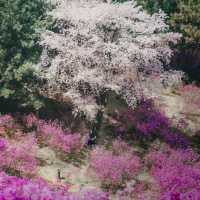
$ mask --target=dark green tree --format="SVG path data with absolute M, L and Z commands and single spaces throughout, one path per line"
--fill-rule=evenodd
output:
M 163 9 L 162 10 L 169 15 L 170 14 L 175 12 L 177 7 L 178 1 L 179 0 L 137 0 L 138 3 L 144 7 L 142 8 L 145 8 L 148 12 L 152 14 L 159 11 L 159 9 Z
M 180 1 L 177 6 L 176 11 L 177 12 L 172 13 L 170 18 L 169 23 L 173 30 L 176 31 L 181 32 L 183 35 L 183 44 L 187 45 L 185 46 L 187 47 L 200 48 L 200 0 L 189 0 L 185 1 Z
M 40 54 L 40 48 L 38 43 L 39 39 L 39 33 L 40 27 L 44 27 L 46 24 L 46 13 L 49 7 L 47 1 L 41 0 L 0 0 L 0 106 L 3 107 L 6 105 L 20 106 L 24 107 L 28 106 L 32 106 L 35 108 L 39 108 L 41 105 L 41 103 L 37 97 L 36 93 L 37 85 L 38 81 L 33 69 L 32 65 L 37 62 Z

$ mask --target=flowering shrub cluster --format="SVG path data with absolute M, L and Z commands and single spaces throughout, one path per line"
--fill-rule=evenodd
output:
M 153 150 L 149 153 L 146 158 L 147 162 L 151 167 L 151 173 L 154 178 L 157 182 L 160 188 L 160 200 L 188 200 L 192 199 L 196 200 L 200 198 L 200 164 L 199 160 L 200 156 L 191 149 L 183 150 L 175 150 L 165 146 L 158 151 Z
M 0 137 L 0 171 L 4 170 L 8 172 L 9 173 L 21 175 L 32 175 L 36 172 L 37 164 L 36 155 L 37 145 L 35 139 L 31 136 L 22 136 L 24 137 L 19 137 L 16 139 L 7 139 Z
M 106 150 L 102 148 L 96 148 L 91 154 L 91 163 L 90 161 L 91 166 L 94 170 L 104 186 L 114 189 L 117 187 L 121 186 L 128 180 L 132 178 L 137 174 L 141 167 L 141 165 L 139 157 L 135 155 L 134 154 L 131 150 L 131 147 L 130 147 L 125 143 L 121 141 L 118 141 L 113 144 L 114 149 L 110 150 Z
M 36 157 L 38 145 L 47 145 L 57 150 L 62 153 L 66 154 L 75 153 L 79 153 L 83 147 L 84 143 L 80 134 L 76 133 L 72 133 L 63 129 L 62 126 L 55 122 L 47 121 L 38 119 L 37 117 L 31 114 L 27 116 L 16 119 L 10 115 L 4 115 L 0 116 L 0 171 L 5 171 L 10 174 L 14 175 L 25 176 L 31 176 L 35 174 L 37 167 L 37 161 Z
M 148 154 L 145 157 L 145 166 L 147 167 L 148 177 L 144 180 L 139 180 L 132 186 L 127 186 L 122 190 L 118 191 L 116 196 L 117 200 L 128 200 L 130 199 L 145 200 L 200 200 L 200 162 L 199 160 L 200 156 L 191 149 L 180 149 L 176 150 L 167 145 L 163 145 L 158 148 L 154 148 L 150 149 Z
M 80 151 L 83 147 L 83 143 L 81 137 L 81 135 L 77 133 L 72 133 L 63 129 L 62 126 L 55 122 L 40 120 L 33 115 L 27 115 L 29 116 L 25 117 L 27 127 L 30 128 L 35 128 L 36 134 L 37 139 L 38 137 L 38 141 L 51 147 L 64 152 L 65 153 L 75 153 Z
M 26 116 L 16 119 L 10 115 L 4 115 L 0 117 L 0 168 L 0 200 L 108 200 L 107 194 L 96 189 L 83 189 L 77 193 L 71 193 L 66 190 L 67 187 L 57 188 L 48 185 L 44 181 L 27 179 L 18 177 L 27 177 L 32 178 L 37 176 L 37 169 L 38 163 L 36 158 L 38 145 L 47 145 L 65 153 L 70 153 L 79 152 L 83 146 L 82 139 L 80 134 L 74 134 L 67 131 L 58 123 L 39 119 L 33 115 Z M 15 176 L 9 176 L 6 174 L 13 175 Z
M 115 140 L 108 148 L 98 147 L 91 151 L 90 162 L 90 167 L 94 171 L 101 182 L 103 187 L 115 193 L 117 200 L 127 200 L 131 199 L 144 200 L 152 200 L 156 199 L 161 200 L 198 200 L 200 196 L 200 156 L 189 147 L 189 142 L 178 128 L 184 127 L 184 123 L 179 123 L 176 128 L 172 127 L 170 119 L 157 110 L 151 100 L 141 101 L 141 103 L 133 110 L 129 110 L 116 117 L 119 122 L 118 133 L 121 137 L 130 136 L 151 141 L 157 137 L 162 139 L 170 145 L 159 143 L 159 146 L 153 146 L 148 152 L 143 161 L 135 154 L 132 147 L 122 140 Z M 20 120 L 17 120 L 9 115 L 5 115 L 0 117 L 0 136 L 0 200 L 58 200 L 108 200 L 109 198 L 107 194 L 98 190 L 82 190 L 77 193 L 70 193 L 67 188 L 59 188 L 49 185 L 43 181 L 16 177 L 16 176 L 34 178 L 37 167 L 36 152 L 39 145 L 47 145 L 61 152 L 68 153 L 80 152 L 83 147 L 83 140 L 81 135 L 72 133 L 62 127 L 62 125 L 55 121 L 47 121 L 39 119 L 33 115 L 24 116 L 21 119 L 22 124 L 18 124 Z M 148 176 L 148 180 L 143 180 L 139 178 L 145 172 Z M 15 176 L 9 176 L 4 173 L 10 174 Z M 182 147 L 180 148 L 171 148 L 173 147 Z M 12 129 L 12 134 L 9 133 Z
M 103 192 L 96 190 L 92 189 L 88 190 L 85 190 L 79 193 L 73 193 L 73 194 L 68 192 L 63 189 L 57 190 L 52 186 L 49 186 L 48 184 L 41 180 L 36 180 L 34 181 L 27 179 L 20 178 L 12 176 L 8 176 L 4 173 L 0 173 L 0 199 L 3 200 L 108 200 L 107 194 Z
M 4 115 L 0 116 L 0 171 L 5 171 L 8 173 L 18 175 L 22 175 L 31 176 L 35 174 L 37 166 L 36 153 L 38 147 L 37 144 L 35 137 L 31 134 L 26 134 L 20 129 L 18 124 L 17 124 L 15 119 L 10 115 L 6 114 L 8 115 Z
M 116 196 L 116 200 L 128 200 L 132 199 L 137 200 L 160 200 L 160 193 L 159 186 L 156 182 L 154 183 L 150 183 L 143 181 L 142 182 L 138 181 L 133 185 L 129 185 L 127 186 L 122 190 L 117 191 Z M 172 200 L 171 198 L 170 200 Z
M 145 139 L 145 141 L 154 139 L 157 137 L 159 137 L 172 146 L 176 147 L 185 148 L 189 146 L 189 142 L 188 140 L 181 131 L 177 128 L 172 126 L 172 124 L 169 118 L 168 118 L 155 107 L 152 100 L 142 100 L 138 106 L 134 109 L 128 109 L 128 111 L 126 111 L 117 116 L 117 119 L 120 123 L 116 130 L 119 135 L 123 137 L 136 137 L 143 140 Z
M 26 132 L 31 132 L 32 130 L 32 133 L 39 144 L 47 145 L 65 153 L 74 153 L 78 152 L 83 148 L 84 142 L 82 139 L 81 135 L 78 133 L 71 133 L 70 131 L 66 130 L 58 123 L 54 121 L 47 121 L 38 119 L 35 115 L 31 114 L 30 115 L 23 117 L 23 127 L 21 123 L 21 125 L 10 115 L 4 115 L 0 116 L 0 135 L 4 137 L 8 137 L 15 138 L 19 136 L 23 136 L 20 138 L 23 138 L 26 134 L 30 134 L 23 131 L 25 125 Z
M 15 124 L 14 121 L 14 119 L 11 115 L 7 114 L 5 115 L 1 115 L 0 118 L 0 127 L 13 128 Z

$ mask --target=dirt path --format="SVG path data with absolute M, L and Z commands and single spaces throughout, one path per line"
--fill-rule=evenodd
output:
M 40 149 L 39 148 L 37 156 L 39 160 L 43 163 L 38 169 L 38 176 L 39 176 L 50 182 L 55 183 L 59 181 L 63 182 L 61 183 L 69 184 L 70 186 L 69 190 L 73 192 L 79 191 L 83 186 L 86 187 L 100 188 L 100 184 L 97 179 L 95 175 L 89 168 L 88 162 L 84 162 L 88 164 L 83 164 L 79 167 L 76 166 L 68 162 L 63 161 L 59 159 L 54 151 L 47 147 L 45 147 Z

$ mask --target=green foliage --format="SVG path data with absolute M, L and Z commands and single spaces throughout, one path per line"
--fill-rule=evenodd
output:
M 152 14 L 153 13 L 158 12 L 160 8 L 161 9 L 170 16 L 168 22 L 170 26 L 173 31 L 182 33 L 183 35 L 183 47 L 187 47 L 190 46 L 195 47 L 195 48 L 200 46 L 200 0 L 137 0 L 138 3 L 143 6 L 146 10 Z
M 170 19 L 169 22 L 169 23 L 174 31 L 177 31 L 182 33 L 184 37 L 183 38 L 183 43 L 184 45 L 196 48 L 200 47 L 200 0 L 189 0 L 187 1 L 180 1 L 177 7 L 177 8 L 176 12 L 172 14 Z
M 177 7 L 178 0 L 137 0 L 138 3 L 144 7 L 142 8 L 145 8 L 148 12 L 152 14 L 159 11 L 161 8 L 165 13 L 169 14 L 174 13 Z
M 36 90 L 36 77 L 33 70 L 32 65 L 37 62 L 40 54 L 40 49 L 38 44 L 40 28 L 45 25 L 46 12 L 48 9 L 48 4 L 43 0 L 0 0 L 0 68 L 0 102 L 12 102 L 17 105 L 24 106 L 30 105 L 37 109 L 41 106 L 35 94 Z
M 122 3 L 127 1 L 129 0 L 112 0 L 112 2 L 117 3 Z
M 181 0 L 178 5 L 175 13 L 172 13 L 168 23 L 170 24 L 172 31 L 183 33 L 182 42 L 179 47 L 179 51 L 177 55 L 176 56 L 176 61 L 175 65 L 177 69 L 181 69 L 185 71 L 187 73 L 189 82 L 190 81 L 196 81 L 200 83 L 200 0 L 189 0 L 185 1 Z

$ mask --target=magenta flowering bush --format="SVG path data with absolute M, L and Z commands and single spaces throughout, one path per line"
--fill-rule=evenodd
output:
M 2 115 L 0 117 L 0 134 L 6 131 L 5 130 L 9 131 L 8 130 L 16 129 L 17 127 L 17 123 L 16 123 L 14 118 L 11 116 L 13 115 L 8 114 Z
M 56 122 L 41 120 L 40 120 L 33 115 L 29 115 L 25 118 L 26 120 L 26 124 L 28 128 L 35 128 L 36 133 L 36 137 L 38 138 L 40 142 L 58 150 L 62 151 L 65 153 L 75 153 L 80 152 L 84 145 L 82 141 L 82 136 L 78 133 L 72 133 L 63 129 L 61 125 Z
M 37 165 L 36 155 L 37 151 L 38 145 L 47 145 L 65 154 L 76 153 L 80 152 L 83 147 L 84 143 L 80 134 L 76 133 L 72 133 L 63 129 L 62 126 L 55 122 L 47 121 L 39 119 L 33 115 L 29 115 L 23 118 L 21 116 L 17 116 L 17 118 L 15 118 L 10 115 L 2 115 L 0 118 L 0 169 L 14 175 L 34 175 L 36 171 Z
M 165 146 L 158 151 L 156 150 L 150 151 L 146 158 L 147 164 L 151 166 L 151 173 L 156 181 L 160 188 L 160 200 L 192 200 L 190 199 L 198 200 L 200 197 L 200 156 L 191 149 L 183 150 L 175 150 Z
M 8 114 L 4 115 L 1 115 L 0 118 L 0 126 L 8 126 L 8 127 L 13 125 L 14 120 L 12 116 Z
M 70 193 L 66 190 L 64 188 L 62 189 L 58 189 L 48 185 L 47 183 L 41 180 L 32 180 L 21 178 L 20 178 L 13 176 L 9 176 L 4 173 L 0 173 L 0 199 L 3 200 L 108 200 L 107 194 L 101 191 L 96 190 L 92 189 L 84 190 L 79 193 Z
M 38 125 L 37 134 L 43 142 L 52 147 L 62 151 L 66 153 L 71 153 L 78 152 L 83 148 L 83 144 L 81 142 L 81 135 L 79 134 L 73 134 L 69 132 L 63 131 L 63 130 L 58 124 L 49 122 L 40 121 L 40 122 Z
M 124 189 L 117 192 L 117 200 L 128 200 L 132 199 L 141 200 L 199 200 L 200 198 L 200 156 L 191 149 L 172 149 L 169 145 L 164 145 L 158 148 L 154 148 L 150 149 L 148 154 L 145 157 L 146 175 L 146 179 L 138 179 L 133 186 L 127 185 Z
M 111 146 L 103 147 L 96 146 L 91 152 L 90 159 L 90 167 L 94 171 L 101 182 L 101 186 L 114 193 L 116 200 L 128 200 L 132 199 L 141 200 L 200 200 L 200 155 L 190 148 L 188 140 L 180 130 L 185 124 L 181 121 L 176 127 L 172 127 L 171 121 L 155 108 L 150 100 L 142 102 L 138 107 L 133 110 L 129 110 L 117 119 L 120 125 L 118 134 L 121 138 L 114 141 Z M 38 146 L 47 145 L 54 149 L 60 151 L 62 155 L 81 152 L 84 144 L 83 138 L 80 134 L 72 133 L 56 121 L 47 121 L 39 119 L 33 115 L 29 115 L 22 118 L 15 119 L 9 115 L 0 116 L 0 200 L 86 200 L 109 200 L 108 194 L 95 189 L 83 189 L 79 192 L 75 193 L 70 193 L 67 187 L 63 188 L 52 186 L 40 180 L 35 180 L 37 167 L 36 153 Z M 121 139 L 138 139 L 148 143 L 148 142 L 158 138 L 170 145 L 159 142 L 150 148 L 147 155 L 141 158 L 134 152 L 133 147 Z M 147 179 L 144 180 L 140 177 L 147 174 Z M 173 147 L 182 147 L 180 148 L 171 148 Z M 20 124 L 20 120 L 24 122 Z M 21 177 L 29 177 L 29 179 Z
M 117 142 L 113 144 L 114 148 L 113 150 L 106 150 L 102 148 L 97 148 L 92 151 L 90 164 L 100 179 L 103 185 L 112 189 L 122 186 L 128 180 L 134 177 L 139 171 L 141 167 L 141 165 L 139 157 L 137 156 L 132 152 L 130 147 L 128 148 L 122 141 L 121 144 L 122 145 L 120 148 L 120 143 L 118 140 Z M 126 147 L 123 149 L 124 145 Z
M 119 136 L 123 138 L 127 138 L 130 139 L 130 138 L 139 140 L 146 144 L 150 141 L 154 140 L 155 138 L 159 138 L 163 140 L 167 143 L 174 147 L 187 148 L 189 145 L 189 141 L 182 131 L 177 128 L 179 127 L 173 127 L 171 122 L 169 118 L 168 118 L 162 113 L 158 110 L 156 108 L 152 100 L 148 99 L 149 100 L 142 100 L 138 106 L 134 109 L 129 109 L 118 116 L 117 119 L 119 121 L 119 125 L 116 127 L 116 131 Z
M 136 182 L 134 186 L 128 186 L 123 189 L 124 190 L 119 190 L 116 194 L 116 200 L 133 200 L 131 199 L 138 200 L 160 200 L 159 197 L 160 199 L 159 185 L 155 183 L 156 184 L 150 184 L 146 182 L 138 182 L 140 181 Z
M 4 138 L 0 138 L 0 150 L 1 152 L 5 150 L 7 145 L 7 142 Z
M 82 189 L 79 193 L 74 193 L 76 194 L 72 193 L 70 195 L 70 199 L 68 200 L 110 200 L 109 195 L 105 192 L 101 192 L 103 191 L 96 189 L 94 189 L 90 188 L 92 189 L 84 188 L 86 189 Z
M 115 140 L 112 144 L 112 151 L 113 155 L 117 155 L 128 154 L 126 153 L 130 154 L 134 154 L 133 149 L 132 147 L 125 142 L 120 139 Z
M 36 154 L 37 148 L 37 144 L 35 140 L 32 136 L 24 136 L 22 137 L 18 137 L 17 140 L 9 139 L 4 138 L 0 137 L 0 170 L 7 171 L 8 173 L 12 173 L 22 175 L 34 175 L 36 171 L 37 165 Z

